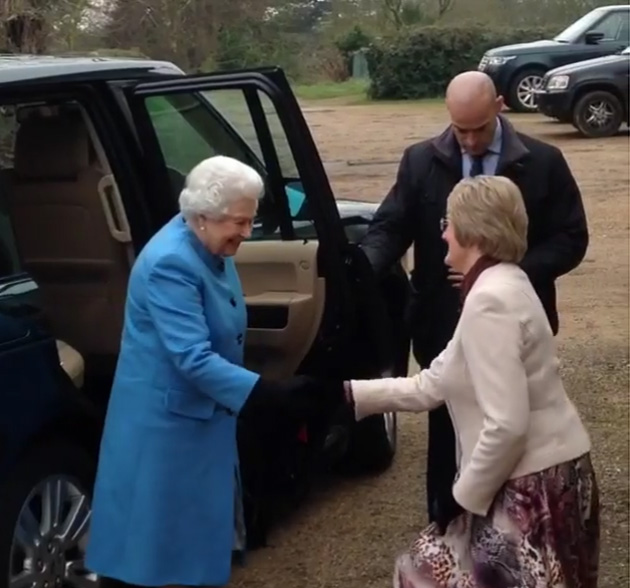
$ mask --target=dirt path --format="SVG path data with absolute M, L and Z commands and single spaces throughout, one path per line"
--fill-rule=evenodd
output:
M 630 228 L 630 155 L 628 134 L 605 140 L 583 140 L 568 127 L 537 116 L 515 115 L 510 118 L 523 131 L 558 145 L 562 149 L 582 188 L 590 226 L 591 242 L 584 264 L 559 282 L 561 329 L 559 339 L 567 386 L 590 430 L 602 494 L 603 516 L 603 538 L 600 588 L 618 588 L 628 585 L 629 418 L 628 379 Z M 399 453 L 391 470 L 375 479 L 339 480 L 321 492 L 271 536 L 272 547 L 253 553 L 246 569 L 236 569 L 232 585 L 236 588 L 389 588 L 393 560 L 398 551 L 403 550 L 418 528 L 425 523 L 423 482 L 425 453 L 425 417 L 405 416 L 400 421 Z M 393 181 L 401 152 L 407 144 L 442 131 L 446 118 L 442 105 L 395 104 L 346 107 L 320 104 L 306 106 L 306 114 L 337 196 L 380 201 Z

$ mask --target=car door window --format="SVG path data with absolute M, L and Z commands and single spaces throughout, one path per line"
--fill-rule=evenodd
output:
M 174 196 L 179 194 L 188 172 L 203 159 L 220 154 L 238 159 L 258 170 L 266 181 L 266 192 L 261 202 L 252 234 L 254 240 L 282 239 L 282 201 L 287 203 L 294 237 L 306 238 L 315 236 L 314 225 L 307 210 L 306 203 L 295 161 L 278 115 L 270 99 L 262 92 L 256 92 L 257 103 L 263 111 L 270 137 L 266 148 L 274 153 L 264 153 L 252 115 L 250 103 L 243 89 L 222 89 L 208 91 L 149 96 L 145 100 L 145 105 L 155 132 L 173 187 Z M 268 164 L 270 159 L 278 163 L 278 170 L 270 170 Z
M 260 160 L 264 161 L 264 156 L 250 116 L 250 112 L 241 90 L 211 90 L 203 93 L 230 123 L 258 156 Z M 277 112 L 269 97 L 261 92 L 257 92 L 273 139 L 283 176 L 287 181 L 299 178 L 294 158 Z
M 628 14 L 625 12 L 613 12 L 604 17 L 595 28 L 596 31 L 602 33 L 604 36 L 602 41 L 621 41 L 628 36 Z
M 622 23 L 619 32 L 617 40 L 622 44 L 627 46 L 630 42 L 630 12 L 626 17 L 622 19 Z

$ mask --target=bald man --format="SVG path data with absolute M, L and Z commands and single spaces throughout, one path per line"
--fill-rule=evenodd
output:
M 506 176 L 515 182 L 522 191 L 529 217 L 528 250 L 522 264 L 542 302 L 554 334 L 558 332 L 555 280 L 573 269 L 583 260 L 588 244 L 587 223 L 579 189 L 562 153 L 555 147 L 516 131 L 506 117 L 502 116 L 503 98 L 497 95 L 492 80 L 482 72 L 472 71 L 460 74 L 451 81 L 447 89 L 446 104 L 452 122 L 441 135 L 412 145 L 404 151 L 395 182 L 376 213 L 362 246 L 377 275 L 384 275 L 413 243 L 414 249 L 414 268 L 411 276 L 412 296 L 407 322 L 416 360 L 423 369 L 443 350 L 452 336 L 459 317 L 459 288 L 462 276 L 449 271 L 444 262 L 447 248 L 441 237 L 441 220 L 445 214 L 447 196 L 462 178 L 481 174 Z M 460 511 L 450 492 L 457 469 L 454 432 L 446 407 L 441 407 L 429 413 L 429 437 L 427 471 L 427 495 L 429 519 L 443 527 Z

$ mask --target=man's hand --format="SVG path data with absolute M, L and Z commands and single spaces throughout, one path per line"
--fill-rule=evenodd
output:
M 464 276 L 460 273 L 456 271 L 449 267 L 448 279 L 453 287 L 457 288 L 461 288 L 462 283 Z

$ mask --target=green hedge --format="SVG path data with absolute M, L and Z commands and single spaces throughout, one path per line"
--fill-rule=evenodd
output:
M 460 72 L 476 68 L 483 54 L 489 49 L 498 46 L 553 37 L 559 31 L 542 28 L 490 28 L 479 25 L 470 27 L 424 27 L 401 33 L 393 37 L 381 39 L 370 46 L 367 56 L 371 79 L 369 94 L 372 99 L 410 99 L 442 96 L 450 79 Z

